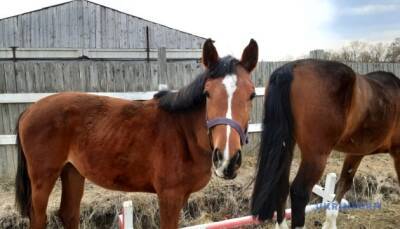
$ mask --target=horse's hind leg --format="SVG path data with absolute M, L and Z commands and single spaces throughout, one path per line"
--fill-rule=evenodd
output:
M 343 197 L 346 192 L 350 189 L 355 174 L 361 161 L 364 156 L 362 155 L 352 155 L 348 154 L 345 158 L 340 177 L 336 185 L 336 195 L 335 199 L 339 204 Z
M 61 174 L 62 186 L 62 195 L 59 213 L 59 216 L 63 222 L 64 228 L 68 229 L 72 229 L 79 228 L 80 210 L 80 205 L 81 199 L 83 195 L 84 186 L 84 182 L 85 178 L 80 174 L 72 164 L 68 163 L 64 167 Z
M 46 227 L 46 222 L 47 218 L 46 215 L 46 211 L 50 194 L 52 190 L 59 175 L 58 171 L 45 170 L 47 171 L 42 171 L 38 173 L 40 171 L 30 171 L 32 199 L 30 215 L 30 229 L 42 229 Z
M 292 228 L 302 228 L 305 224 L 305 209 L 310 197 L 313 187 L 318 181 L 321 177 L 323 173 L 329 154 L 329 149 L 324 152 L 319 152 L 313 151 L 307 157 L 303 157 L 300 166 L 299 170 L 290 188 L 290 192 L 292 213 Z M 306 155 L 303 152 L 302 155 Z

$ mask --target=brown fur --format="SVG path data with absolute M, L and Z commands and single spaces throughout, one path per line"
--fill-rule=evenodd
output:
M 301 151 L 302 160 L 298 174 L 293 183 L 293 190 L 300 189 L 300 184 L 306 187 L 308 194 L 322 175 L 328 157 L 332 149 L 347 153 L 337 188 L 337 194 L 336 199 L 339 203 L 343 196 L 349 189 L 359 164 L 363 156 L 376 153 L 397 152 L 400 146 L 400 111 L 400 88 L 397 79 L 386 79 L 390 73 L 381 72 L 371 79 L 371 74 L 365 75 L 357 75 L 348 68 L 326 67 L 330 62 L 313 62 L 299 66 L 294 69 L 294 77 L 291 94 L 293 113 L 295 124 L 295 138 Z M 301 215 L 299 219 L 294 218 L 293 225 L 300 226 L 304 219 Z
M 184 111 L 175 111 L 164 109 L 159 103 L 163 95 L 147 101 L 132 101 L 80 93 L 69 92 L 46 97 L 28 108 L 21 117 L 18 123 L 18 135 L 22 158 L 27 162 L 21 164 L 20 171 L 28 171 L 30 181 L 17 176 L 16 185 L 24 181 L 25 188 L 31 188 L 31 196 L 26 198 L 17 192 L 17 202 L 28 209 L 31 227 L 35 229 L 44 228 L 46 223 L 46 209 L 49 195 L 58 177 L 62 179 L 62 197 L 59 215 L 66 228 L 79 228 L 79 206 L 83 194 L 84 180 L 87 179 L 104 188 L 121 191 L 158 193 L 161 219 L 161 228 L 177 228 L 180 211 L 190 194 L 199 190 L 207 184 L 211 176 L 212 166 L 211 158 L 212 146 L 219 142 L 210 142 L 206 125 L 206 118 L 215 118 L 225 108 L 220 104 L 227 100 L 227 95 L 214 96 L 205 102 L 185 100 L 189 104 Z M 251 105 L 250 94 L 255 90 L 249 74 L 239 63 L 234 68 L 239 79 L 237 87 L 240 93 L 233 99 L 247 103 L 240 107 L 235 105 L 234 116 L 245 128 L 249 117 L 240 113 L 247 113 Z M 222 87 L 221 82 L 223 75 L 212 78 L 204 78 L 207 85 L 192 85 L 194 89 L 204 87 L 212 94 Z M 224 139 L 223 133 L 213 129 L 211 131 L 215 139 Z M 238 135 L 232 135 L 231 142 L 240 146 L 240 139 Z M 215 52 L 215 47 L 207 40 L 205 48 Z M 206 60 L 207 64 L 211 64 L 213 60 Z M 176 94 L 169 94 L 173 100 Z M 213 59 L 216 54 L 209 54 Z M 203 92 L 195 91 L 202 96 Z M 254 55 L 246 54 L 254 59 Z M 220 130 L 225 126 L 218 126 Z
M 355 173 L 363 156 L 378 153 L 385 153 L 390 152 L 394 160 L 397 173 L 400 179 L 399 159 L 400 135 L 400 80 L 391 73 L 385 72 L 375 72 L 364 75 L 357 75 L 347 66 L 337 62 L 314 60 L 299 60 L 284 66 L 270 76 L 273 83 L 273 92 L 267 93 L 266 114 L 272 117 L 270 109 L 275 109 L 287 116 L 289 121 L 283 119 L 271 120 L 265 119 L 263 136 L 259 159 L 264 162 L 259 164 L 253 200 L 252 212 L 262 219 L 270 219 L 274 211 L 278 211 L 278 221 L 281 223 L 286 196 L 289 174 L 281 171 L 289 171 L 291 157 L 284 157 L 284 153 L 291 154 L 293 149 L 285 151 L 280 148 L 282 144 L 280 136 L 287 136 L 287 139 L 293 139 L 298 145 L 301 151 L 301 161 L 299 170 L 290 188 L 292 215 L 292 228 L 304 226 L 305 215 L 304 211 L 313 187 L 322 176 L 328 157 L 333 149 L 341 151 L 347 154 L 337 188 L 336 200 L 339 201 L 350 187 Z M 271 129 L 266 128 L 279 121 L 278 126 L 288 125 L 287 130 Z M 282 190 L 278 201 L 271 199 L 278 190 Z M 279 173 L 276 183 L 267 182 Z M 288 95 L 287 99 L 277 100 L 276 94 L 284 98 L 286 92 Z M 278 157 L 289 159 L 279 163 Z M 284 107 L 290 102 L 289 108 Z M 294 143 L 286 147 L 293 147 Z M 267 134 L 266 130 L 273 134 Z
M 33 213 L 44 209 L 46 204 L 35 201 L 36 197 L 42 200 L 49 194 L 57 178 L 66 167 L 83 177 L 105 188 L 122 191 L 158 192 L 161 198 L 178 198 L 179 207 L 178 211 L 186 199 L 177 196 L 188 196 L 192 192 L 199 190 L 206 185 L 211 175 L 211 158 L 209 154 L 210 149 L 204 124 L 204 108 L 191 115 L 176 114 L 172 115 L 158 108 L 157 100 L 137 102 L 77 93 L 64 93 L 53 96 L 47 97 L 29 108 L 21 118 L 19 132 L 28 166 L 28 170 L 32 185 Z M 68 212 L 63 207 L 65 202 L 80 202 L 80 195 L 75 195 L 76 189 L 83 189 L 83 182 L 75 187 L 70 187 L 74 183 L 63 186 L 63 196 L 70 196 L 67 201 L 62 201 L 61 208 L 61 217 L 63 212 Z M 43 225 L 44 218 L 38 219 L 34 213 L 31 217 L 33 229 L 38 225 Z M 165 148 L 169 145 L 174 145 L 173 149 Z M 196 136 L 202 140 L 198 143 Z M 74 190 L 74 194 L 67 191 Z

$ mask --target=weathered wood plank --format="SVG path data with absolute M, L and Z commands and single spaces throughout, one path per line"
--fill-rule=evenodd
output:
M 107 76 L 105 66 L 103 63 L 95 63 L 95 65 L 94 65 L 97 70 L 99 83 L 99 90 L 104 92 L 107 91 Z
M 4 63 L 0 63 L 0 93 L 5 93 L 7 92 L 6 87 L 5 71 L 4 67 L 5 69 Z
M 7 104 L 5 109 L 5 113 L 3 118 L 4 128 L 4 134 L 10 134 L 14 133 L 15 123 L 16 119 L 19 115 L 18 105 L 16 104 Z M 6 90 L 9 93 L 17 93 L 17 81 L 14 70 L 14 63 L 8 63 L 5 68 Z
M 1 20 L 0 23 L 0 47 L 7 47 L 6 44 L 4 37 L 6 33 L 5 32 L 5 22 L 6 24 L 5 20 Z
M 137 29 L 134 23 L 136 21 L 131 17 L 127 17 L 127 46 L 128 48 L 132 48 L 135 47 L 135 39 L 137 35 Z
M 101 48 L 102 43 L 101 30 L 102 29 L 101 24 L 102 20 L 101 19 L 101 7 L 97 5 L 95 6 L 91 6 L 91 8 L 94 8 L 94 15 L 95 13 L 93 20 L 94 20 L 95 32 L 94 34 L 91 34 L 91 36 L 95 36 L 96 37 L 92 39 L 95 40 L 95 48 Z M 92 24 L 91 26 L 93 26 Z
M 9 180 L 12 178 L 9 175 L 9 170 L 8 165 L 7 167 L 8 161 L 6 159 L 7 155 L 6 148 L 6 146 L 0 146 L 0 156 L 2 160 L 0 160 L 0 180 Z
M 95 48 L 96 48 L 96 8 L 94 7 L 90 7 L 90 3 L 86 2 L 84 2 L 84 32 L 86 36 L 85 39 L 85 43 L 84 47 Z
M 151 31 L 150 35 L 151 45 L 152 48 L 164 47 L 171 48 L 201 48 L 204 39 L 163 26 L 159 24 L 146 21 L 131 15 L 125 14 L 100 5 L 85 1 L 71 1 L 69 3 L 47 8 L 30 13 L 24 14 L 1 20 L 0 27 L 0 47 L 8 47 L 14 45 L 27 48 L 48 47 L 105 48 L 144 48 L 146 44 L 144 27 L 148 25 Z
M 79 16 L 79 10 L 80 12 L 78 5 L 80 1 L 72 1 L 71 4 L 71 13 L 70 11 L 71 17 L 71 27 L 72 29 L 71 34 L 72 44 L 71 42 L 71 47 L 77 48 L 81 46 L 79 46 L 80 36 L 79 31 L 80 33 Z
M 123 64 L 121 63 L 114 63 L 114 68 L 113 72 L 115 83 L 114 91 L 119 92 L 124 92 L 126 87 L 125 82 L 123 75 Z
M 99 88 L 100 83 L 98 70 L 96 65 L 93 63 L 92 63 L 88 66 L 89 68 L 89 80 L 86 81 L 87 84 L 86 85 L 85 91 L 96 92 L 100 91 L 100 86 Z
M 47 11 L 49 12 L 48 17 L 49 22 L 47 23 L 50 23 L 50 28 L 49 26 L 50 33 L 49 31 L 50 40 L 48 44 L 48 47 L 56 47 L 56 41 L 57 37 L 56 36 L 58 25 L 58 17 L 56 14 L 56 8 L 51 8 Z

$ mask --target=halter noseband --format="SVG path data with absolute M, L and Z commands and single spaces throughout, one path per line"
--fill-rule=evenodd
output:
M 225 118 L 223 117 L 219 117 L 221 118 L 216 118 L 211 120 L 207 120 L 207 128 L 210 129 L 215 126 L 220 125 L 228 125 L 232 127 L 232 128 L 236 130 L 240 137 L 241 143 L 241 145 L 247 144 L 248 142 L 248 136 L 247 127 L 244 131 L 241 127 L 239 123 L 232 119 Z

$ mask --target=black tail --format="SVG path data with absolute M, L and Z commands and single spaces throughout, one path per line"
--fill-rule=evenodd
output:
M 264 104 L 264 109 L 263 128 L 260 149 L 258 157 L 257 174 L 254 188 L 252 196 L 251 210 L 253 215 L 257 216 L 261 220 L 272 219 L 275 211 L 282 213 L 281 207 L 285 205 L 289 190 L 289 175 L 295 141 L 293 134 L 293 119 L 290 100 L 290 88 L 293 77 L 292 70 L 294 65 L 290 63 L 275 70 L 271 76 Z
M 19 117 L 16 126 L 16 142 L 18 153 L 18 162 L 17 171 L 15 179 L 15 204 L 21 215 L 21 216 L 25 217 L 29 216 L 29 214 L 31 207 L 31 187 L 30 180 L 27 169 L 26 161 L 23 150 L 21 145 L 19 133 L 19 126 L 20 120 L 23 114 L 23 112 Z

